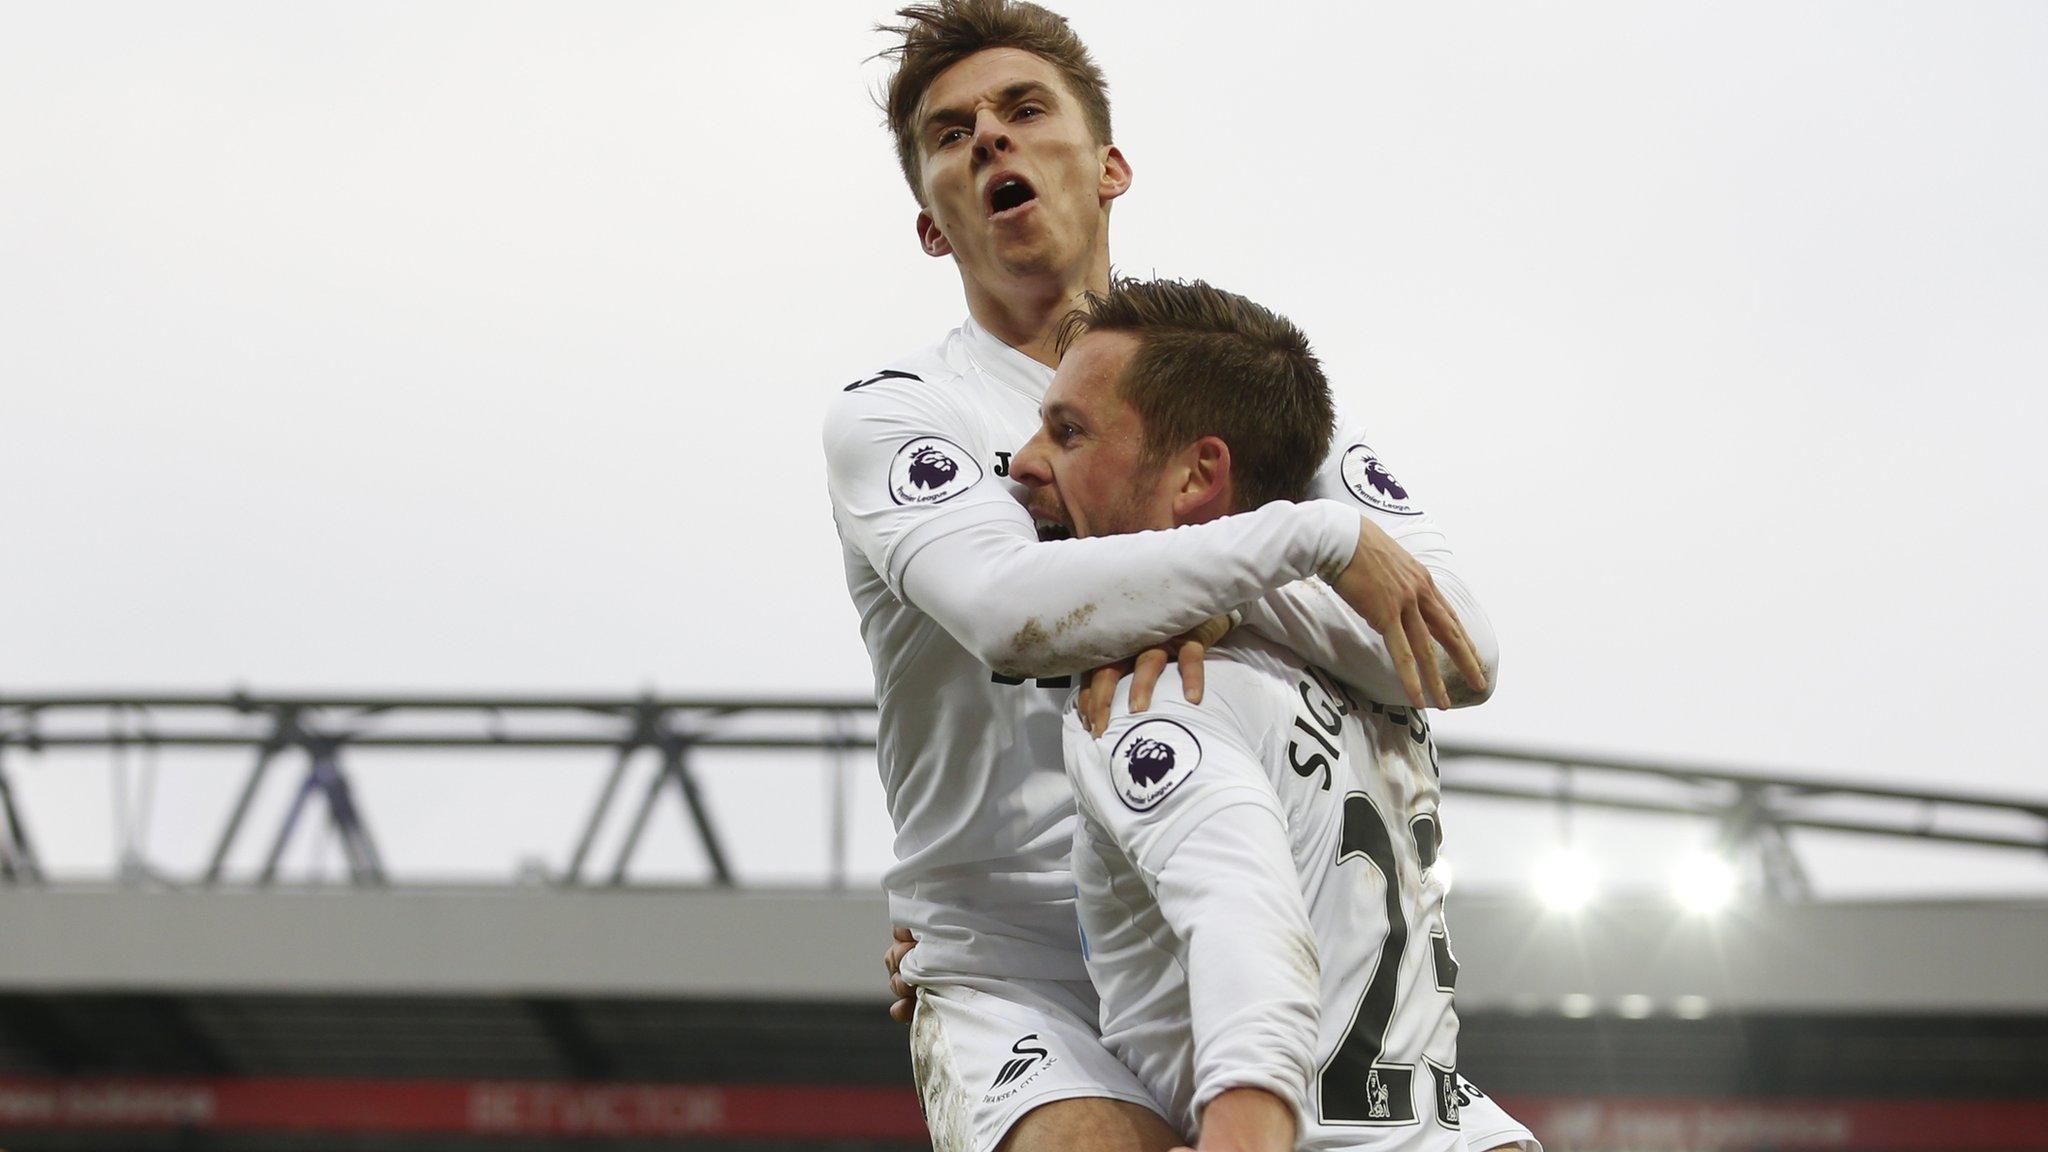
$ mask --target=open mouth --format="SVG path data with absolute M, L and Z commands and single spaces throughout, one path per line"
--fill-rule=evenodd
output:
M 1037 518 L 1035 522 L 1038 538 L 1041 542 L 1074 539 L 1073 533 L 1070 527 L 1062 523 Z
M 987 196 L 988 214 L 993 217 L 1015 209 L 1036 200 L 1036 194 L 1029 184 L 1019 177 L 1005 176 L 992 183 Z

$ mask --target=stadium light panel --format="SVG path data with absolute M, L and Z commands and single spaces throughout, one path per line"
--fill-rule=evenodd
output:
M 1673 876 L 1673 891 L 1679 903 L 1688 910 L 1700 914 L 1709 915 L 1720 912 L 1732 904 L 1737 894 L 1738 878 L 1734 867 L 1725 857 L 1710 853 L 1700 853 L 1683 862 Z
M 1599 875 L 1596 866 L 1584 854 L 1571 849 L 1561 849 L 1539 860 L 1533 874 L 1534 891 L 1545 906 L 1555 911 L 1574 912 L 1584 908 L 1597 896 L 1599 889 Z

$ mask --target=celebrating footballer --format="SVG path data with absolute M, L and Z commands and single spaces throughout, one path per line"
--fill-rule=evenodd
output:
M 949 0 L 902 9 L 884 107 L 925 254 L 952 260 L 966 294 L 968 318 L 928 348 L 860 370 L 827 412 L 823 437 L 834 517 L 879 699 L 878 755 L 898 856 L 885 878 L 893 921 L 916 945 L 889 953 L 916 997 L 909 1043 L 933 1144 L 940 1152 L 1163 1151 L 1193 1139 L 1205 1146 L 1346 1148 L 1535 1146 L 1529 1132 L 1454 1077 L 1455 1017 L 1422 990 L 1418 956 L 1435 963 L 1440 893 L 1415 866 L 1436 843 L 1399 820 L 1434 812 L 1434 777 L 1417 778 L 1427 734 L 1419 709 L 1482 701 L 1494 673 L 1495 643 L 1442 535 L 1361 434 L 1320 408 L 1287 433 L 1288 475 L 1229 465 L 1231 454 L 1253 453 L 1246 428 L 1128 412 L 1131 374 L 1157 336 L 1149 329 L 1089 331 L 1060 359 L 1068 316 L 1112 293 L 1108 219 L 1134 172 L 1113 137 L 1106 81 L 1064 19 L 1035 5 L 1004 0 Z M 1124 909 L 1126 933 L 1150 915 L 1176 932 L 1227 917 L 1225 932 L 1154 940 L 1191 963 L 1177 1015 L 1145 999 L 1160 957 L 1083 952 L 1079 916 L 1102 931 L 1100 894 L 1136 880 L 1155 903 Z M 1279 681 L 1323 702 L 1316 778 L 1273 772 Z M 1140 660 L 1147 682 L 1115 689 L 1115 671 L 1091 683 L 1088 726 L 1070 712 L 1077 676 L 1166 645 L 1180 670 L 1160 678 L 1157 715 L 1140 713 L 1162 660 Z M 1202 464 L 1214 493 L 1188 504 L 1179 495 L 1183 456 Z M 1245 882 L 1185 901 L 1213 869 L 1242 858 Z M 1177 411 L 1179 382 L 1203 377 L 1199 348 L 1154 390 Z M 1110 423 L 1081 421 L 1087 404 L 1054 408 L 1055 367 Z M 1339 850 L 1316 867 L 1282 868 L 1290 845 L 1318 851 L 1335 828 Z M 1281 402 L 1255 370 L 1232 386 L 1256 407 Z M 1230 628 L 1205 701 L 1201 644 Z M 1138 732 L 1160 722 L 1181 725 L 1190 744 Z M 1121 778 L 1141 805 L 1109 817 Z M 1382 819 L 1375 835 L 1352 796 L 1365 796 Z M 1072 460 L 1113 461 L 1084 483 Z M 1095 858 L 1075 867 L 1076 830 Z

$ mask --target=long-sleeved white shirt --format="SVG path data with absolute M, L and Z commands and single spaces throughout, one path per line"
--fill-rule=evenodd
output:
M 880 711 L 879 760 L 899 861 L 885 876 L 893 917 L 920 936 L 907 967 L 914 978 L 974 975 L 1080 979 L 1084 973 L 1074 926 L 1069 856 L 1074 803 L 1061 766 L 1059 717 L 1068 675 L 1131 653 L 1223 612 L 1245 606 L 1248 625 L 1335 666 L 1337 676 L 1395 702 L 1401 693 L 1376 633 L 1310 576 L 1340 569 L 1355 549 L 1359 515 L 1371 516 L 1424 563 L 1454 602 L 1469 603 L 1441 535 L 1356 436 L 1341 436 L 1317 484 L 1328 500 L 1278 505 L 1196 527 L 1099 539 L 1041 542 L 1006 471 L 1009 458 L 1032 436 L 1051 370 L 989 336 L 970 321 L 932 348 L 895 362 L 835 397 L 823 427 L 828 483 L 850 590 L 874 667 Z M 1484 654 L 1492 652 L 1490 629 L 1474 604 L 1463 620 Z
M 1231 638 L 1210 661 L 1203 704 L 1185 704 L 1173 669 L 1160 682 L 1150 711 L 1130 715 L 1125 689 L 1107 734 L 1095 740 L 1070 716 L 1063 747 L 1078 803 L 1074 873 L 1089 970 L 1101 997 L 1103 1038 L 1190 1135 L 1199 1131 L 1202 1107 L 1227 1088 L 1258 1087 L 1278 1095 L 1297 1109 L 1298 1148 L 1462 1152 L 1453 962 L 1444 921 L 1437 773 L 1426 721 L 1414 711 L 1366 702 L 1286 650 L 1254 638 Z

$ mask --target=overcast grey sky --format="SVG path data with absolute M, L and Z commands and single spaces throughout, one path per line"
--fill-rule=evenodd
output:
M 914 246 L 911 203 L 870 100 L 885 4 L 0 3 L 0 689 L 74 688 L 866 691 L 870 684 L 825 499 L 816 424 L 830 394 L 963 316 L 956 274 Z M 1107 70 L 1135 189 L 1114 210 L 1121 269 L 1211 279 L 1300 321 L 1397 474 L 1447 525 L 1504 641 L 1497 699 L 1440 724 L 1451 735 L 2043 796 L 2038 704 L 2048 686 L 2037 443 L 2048 424 L 2048 7 L 2030 3 L 1154 4 L 1063 3 Z M 416 760 L 364 784 L 397 858 L 452 868 L 447 825 L 475 821 L 483 853 L 562 855 L 590 776 L 475 767 L 426 772 Z M 105 769 L 55 761 L 14 767 L 52 859 L 104 853 Z M 168 857 L 195 858 L 193 825 L 218 818 L 233 772 L 166 773 L 157 820 Z M 1473 805 L 1477 873 L 1508 877 L 1540 832 Z M 1943 856 L 1933 882 L 2048 890 L 2043 861 Z M 1891 846 L 1831 847 L 1842 889 L 1894 883 Z M 888 835 L 870 786 L 857 853 L 878 865 Z M 715 772 L 731 807 L 762 793 L 759 766 Z M 773 824 L 757 822 L 742 860 L 783 861 Z M 497 794 L 482 818 L 458 803 Z

